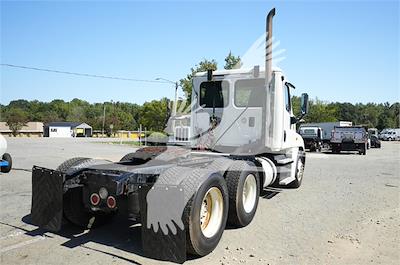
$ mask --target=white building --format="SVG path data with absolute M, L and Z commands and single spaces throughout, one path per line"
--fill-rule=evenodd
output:
M 53 122 L 46 124 L 44 127 L 44 137 L 91 137 L 92 135 L 92 127 L 89 125 L 85 123 L 75 122 Z

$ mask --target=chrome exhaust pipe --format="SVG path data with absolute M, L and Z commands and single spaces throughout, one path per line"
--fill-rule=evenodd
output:
M 262 142 L 263 142 L 262 146 L 269 148 L 272 146 L 273 138 L 273 121 L 275 109 L 274 110 L 273 105 L 275 94 L 273 90 L 271 92 L 270 85 L 272 78 L 272 20 L 275 13 L 275 8 L 272 8 L 268 14 L 266 20 L 266 32 L 265 55 L 265 93 L 266 97 L 264 101 L 263 107 L 262 118 L 262 136 L 263 134 Z
M 271 80 L 272 74 L 272 23 L 273 17 L 275 14 L 275 8 L 274 8 L 272 9 L 271 9 L 267 16 L 266 21 L 266 44 L 265 51 L 266 49 L 265 62 L 265 78 L 266 86 L 268 87 Z

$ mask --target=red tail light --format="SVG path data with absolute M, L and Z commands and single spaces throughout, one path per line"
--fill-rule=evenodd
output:
M 113 196 L 109 196 L 107 199 L 107 206 L 112 209 L 116 207 L 116 200 Z
M 90 197 L 90 200 L 91 204 L 95 206 L 99 204 L 100 200 L 100 198 L 98 194 L 97 193 L 93 193 Z

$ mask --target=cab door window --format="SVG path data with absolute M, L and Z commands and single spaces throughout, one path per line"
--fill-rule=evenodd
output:
M 290 93 L 290 89 L 286 84 L 284 88 L 285 105 L 286 110 L 290 113 L 291 111 L 291 104 Z
M 200 88 L 200 97 L 199 101 L 200 105 L 204 108 L 223 108 L 227 106 L 229 101 L 229 83 L 225 81 L 213 81 L 211 82 L 205 82 L 201 83 Z

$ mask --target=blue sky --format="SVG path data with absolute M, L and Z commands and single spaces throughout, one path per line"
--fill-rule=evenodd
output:
M 277 10 L 274 20 L 274 37 L 281 42 L 279 47 L 285 49 L 285 59 L 278 64 L 296 87 L 295 95 L 306 91 L 311 97 L 329 101 L 352 102 L 399 102 L 399 12 L 399 1 L 335 1 L 331 2 L 313 1 L 291 1 L 287 2 L 257 1 L 182 2 L 94 1 L 37 2 L 1 1 L 1 63 L 31 66 L 77 72 L 153 80 L 158 77 L 177 80 L 187 75 L 190 68 L 204 58 L 217 60 L 221 69 L 224 64 L 224 59 L 230 50 L 237 55 L 243 55 L 251 45 L 264 31 L 266 13 L 274 6 Z M 173 97 L 173 86 L 169 84 L 153 84 L 80 77 L 9 68 L 0 65 L 1 77 L 0 104 L 8 104 L 10 100 L 22 99 L 48 101 L 58 98 L 68 100 L 79 98 L 92 102 L 101 102 L 110 100 L 139 103 L 163 97 Z

